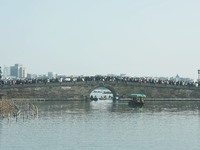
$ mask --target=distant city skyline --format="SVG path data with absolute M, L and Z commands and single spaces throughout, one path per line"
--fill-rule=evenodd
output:
M 111 74 L 125 74 L 129 76 L 173 77 L 177 75 L 194 79 L 198 78 L 198 70 L 200 66 L 199 60 L 200 48 L 199 42 L 200 38 L 200 8 L 200 1 L 194 0 L 170 0 L 166 1 L 160 0 L 146 0 L 140 1 L 124 0 L 107 0 L 97 1 L 89 0 L 85 1 L 53 0 L 50 1 L 44 0 L 25 1 L 27 0 L 7 1 L 0 0 L 0 17 L 1 21 L 0 28 L 0 53 L 1 57 L 0 66 L 11 66 L 16 63 L 23 64 L 27 67 L 29 73 L 40 74 L 46 74 L 49 72 L 55 72 L 59 74 L 72 75 L 93 75 L 100 74 L 104 75 Z
M 3 77 L 4 78 L 36 78 L 40 77 L 45 78 L 55 78 L 63 76 L 69 77 L 70 76 L 82 76 L 82 73 L 81 75 L 65 74 L 57 74 L 56 72 L 52 72 L 50 71 L 46 73 L 41 74 L 40 72 L 39 74 L 33 73 L 29 73 L 27 68 L 22 65 L 24 64 L 17 64 L 17 63 L 12 66 L 5 66 L 5 65 L 2 67 L 0 66 L 2 70 L 1 69 Z M 179 80 L 181 79 L 186 80 L 191 79 L 195 81 L 198 81 L 196 80 L 200 79 L 200 70 L 198 70 L 198 77 L 197 79 L 193 79 L 193 78 L 179 76 L 178 74 L 174 76 L 166 77 L 168 76 L 129 76 L 132 77 L 136 77 L 155 78 L 159 78 L 163 80 L 166 79 L 172 79 Z M 92 76 L 115 76 L 128 77 L 128 75 L 124 74 L 96 74 Z M 86 74 L 85 74 L 84 76 L 91 76 Z

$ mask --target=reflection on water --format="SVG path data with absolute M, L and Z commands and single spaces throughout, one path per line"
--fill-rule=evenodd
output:
M 86 150 L 91 149 L 111 149 L 120 150 L 135 149 L 139 150 L 146 149 L 171 149 L 179 149 L 183 150 L 194 149 L 199 149 L 200 147 L 199 141 L 200 137 L 200 118 L 199 114 L 200 106 L 200 102 L 146 102 L 144 107 L 129 107 L 127 102 L 113 102 L 109 101 L 105 102 L 68 102 L 60 101 L 56 102 L 33 102 L 38 107 L 39 111 L 38 117 L 29 117 L 24 119 L 20 115 L 17 120 L 14 118 L 6 119 L 8 118 L 0 118 L 0 150 L 19 150 L 24 149 L 29 150 L 36 150 L 41 149 L 45 150 L 66 149 L 82 149 Z
M 86 113 L 90 113 L 90 111 L 96 110 L 103 111 L 101 110 L 106 110 L 110 112 L 116 112 L 129 113 L 133 111 L 134 110 L 143 110 L 143 112 L 150 112 L 154 113 L 165 112 L 176 112 L 193 111 L 198 112 L 200 109 L 200 102 L 196 102 L 194 101 L 190 102 L 184 101 L 178 101 L 174 102 L 170 101 L 169 102 L 155 101 L 147 101 L 144 106 L 140 108 L 138 107 L 130 107 L 127 102 L 123 102 L 119 101 L 114 102 L 111 100 L 107 100 L 109 101 L 101 101 L 81 102 L 65 102 L 61 101 L 55 102 L 37 102 L 35 103 L 39 108 L 40 113 L 43 113 L 47 111 L 52 113 L 60 111 L 61 112 L 65 112 L 69 113 L 69 111 L 73 113 L 79 113 L 83 112 Z

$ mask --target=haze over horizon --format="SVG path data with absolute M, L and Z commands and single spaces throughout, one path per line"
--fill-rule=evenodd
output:
M 36 0 L 32 1 L 20 0 L 14 0 L 6 1 L 0 0 L 0 55 L 1 57 L 0 66 L 12 66 L 17 63 L 22 64 L 27 67 L 29 73 L 44 74 L 51 71 L 60 74 L 70 75 L 123 74 L 130 76 L 152 76 L 173 77 L 177 75 L 194 79 L 198 77 L 197 71 L 200 67 L 199 63 L 200 47 L 199 41 L 200 39 L 200 8 L 200 1 L 194 0 L 169 0 L 165 1 L 159 0 L 144 0 L 140 1 L 126 0 L 99 0 L 95 1 L 91 0 L 87 0 L 83 1 L 79 0 L 75 1 L 63 0 Z

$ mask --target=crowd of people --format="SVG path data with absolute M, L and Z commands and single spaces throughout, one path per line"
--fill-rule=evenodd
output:
M 163 78 L 165 79 L 160 78 L 146 77 L 136 77 L 118 76 L 105 76 L 97 75 L 95 76 L 84 76 L 72 77 L 74 76 L 69 77 L 65 77 L 49 78 L 44 78 L 26 79 L 3 79 L 1 80 L 1 84 L 2 86 L 6 85 L 10 85 L 10 86 L 14 85 L 35 84 L 44 84 L 55 83 L 72 82 L 76 83 L 77 82 L 116 82 L 131 82 L 143 84 L 153 84 L 168 85 L 181 86 L 185 86 L 198 87 L 198 82 L 192 81 L 193 80 L 174 79 L 169 79 Z

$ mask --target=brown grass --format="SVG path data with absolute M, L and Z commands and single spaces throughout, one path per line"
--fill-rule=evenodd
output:
M 0 114 L 12 114 L 16 112 L 17 110 L 17 108 L 12 101 L 6 100 L 0 100 Z

